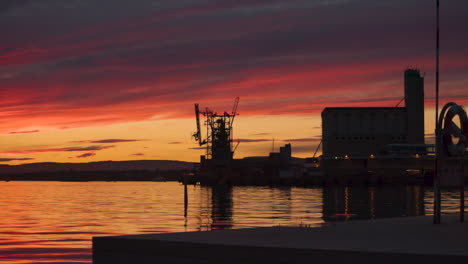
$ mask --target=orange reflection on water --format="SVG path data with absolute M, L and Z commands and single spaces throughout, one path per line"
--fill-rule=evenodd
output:
M 197 186 L 188 186 L 189 201 L 188 216 L 184 217 L 183 187 L 177 183 L 133 182 L 0 182 L 0 205 L 2 212 L 2 221 L 0 225 L 0 261 L 11 263 L 41 262 L 46 263 L 58 262 L 62 263 L 91 262 L 91 237 L 96 236 L 189 231 L 295 224 L 302 222 L 313 223 L 321 223 L 321 189 L 273 189 L 264 187 L 248 188 L 208 188 Z
M 196 186 L 188 186 L 188 216 L 184 217 L 184 194 L 182 185 L 172 182 L 13 182 L 0 182 L 0 207 L 2 218 L 0 225 L 0 262 L 11 263 L 91 263 L 91 238 L 95 236 L 192 231 L 218 229 L 286 225 L 318 225 L 326 221 L 340 221 L 350 219 L 399 216 L 406 215 L 422 215 L 430 212 L 432 194 L 430 189 L 416 186 L 387 188 L 383 187 L 364 188 L 348 187 L 320 188 L 220 187 L 215 188 Z M 443 204 L 445 212 L 458 210 L 458 193 L 445 192 Z

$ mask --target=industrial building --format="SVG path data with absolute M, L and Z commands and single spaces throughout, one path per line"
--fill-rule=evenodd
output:
M 351 157 L 362 158 L 377 155 L 382 155 L 387 154 L 391 145 L 396 144 L 424 145 L 424 79 L 421 75 L 419 70 L 415 69 L 407 69 L 404 73 L 404 95 L 405 107 L 327 107 L 322 112 L 322 122 L 323 158 L 346 158 Z

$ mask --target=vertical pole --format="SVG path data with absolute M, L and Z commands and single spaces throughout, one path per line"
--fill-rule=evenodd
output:
M 184 215 L 185 219 L 187 217 L 188 207 L 188 193 L 187 189 L 188 175 L 186 174 L 185 173 L 183 177 L 184 187 Z
M 460 175 L 460 222 L 464 222 L 464 164 L 463 160 L 464 161 L 463 157 L 461 158 L 460 159 L 460 170 L 461 168 Z
M 439 162 L 440 146 L 439 133 L 440 133 L 438 125 L 438 121 L 439 115 L 438 117 L 439 99 L 439 0 L 436 0 L 436 99 L 435 106 L 436 104 L 435 115 L 435 128 L 436 148 L 436 152 L 434 168 L 434 217 L 433 221 L 435 225 L 440 223 L 440 207 L 441 203 L 440 188 Z

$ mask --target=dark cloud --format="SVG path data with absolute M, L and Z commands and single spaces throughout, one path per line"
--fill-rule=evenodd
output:
M 190 148 L 187 149 L 196 150 L 206 150 L 206 147 L 192 147 Z
M 111 145 L 112 146 L 97 146 L 79 147 L 73 147 L 58 149 L 61 150 L 69 152 L 84 151 L 97 151 L 111 148 L 116 147 Z
M 143 141 L 145 140 L 131 139 L 105 139 L 103 140 L 94 140 L 89 142 L 92 143 L 116 143 L 133 142 Z
M 258 136 L 268 136 L 273 134 L 269 133 L 255 133 L 257 134 L 253 134 L 251 135 Z
M 96 155 L 96 153 L 92 152 L 86 152 L 88 153 L 84 153 L 82 154 L 75 157 L 77 158 L 86 158 L 91 157 Z
M 167 144 L 182 144 L 182 142 L 170 142 Z
M 319 137 L 307 138 L 301 138 L 283 139 L 237 139 L 233 140 L 236 142 L 239 141 L 242 143 L 249 143 L 268 142 L 276 141 L 291 142 L 316 142 L 321 140 L 321 136 L 317 136 Z
M 0 158 L 0 162 L 4 162 L 19 161 L 32 160 L 35 158 Z
M 145 141 L 147 140 L 137 139 L 103 139 L 101 140 L 92 140 L 74 141 L 70 142 L 73 143 L 95 143 L 100 144 L 117 143 L 136 142 L 141 141 Z
M 28 131 L 15 131 L 8 133 L 11 134 L 24 134 L 33 133 L 37 133 L 41 131 L 39 130 L 30 130 Z
M 146 154 L 142 153 L 134 153 L 130 155 L 134 156 L 143 156 Z
M 266 142 L 270 142 L 273 140 L 271 139 L 236 139 L 233 141 L 237 142 L 240 141 L 242 143 L 251 143 Z
M 320 137 L 308 138 L 303 138 L 287 139 L 282 140 L 280 141 L 289 142 L 315 142 L 320 141 L 322 140 L 321 135 Z
M 96 146 L 76 147 L 54 148 L 35 149 L 27 150 L 21 150 L 11 151 L 0 153 L 0 154 L 7 155 L 11 155 L 30 154 L 44 153 L 51 152 L 70 152 L 91 151 L 97 151 L 116 147 L 112 145 L 110 146 L 104 146 L 94 145 Z
M 0 3 L 0 13 L 8 11 L 10 9 L 14 8 L 18 8 L 26 4 L 32 0 L 2 0 Z

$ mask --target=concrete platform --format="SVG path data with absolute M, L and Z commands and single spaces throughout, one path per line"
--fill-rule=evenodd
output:
M 195 232 L 137 235 L 93 238 L 93 258 L 95 264 L 110 263 L 194 263 L 301 263 L 307 262 L 326 263 L 380 263 L 459 263 L 468 263 L 468 223 L 458 223 L 458 215 L 444 215 L 440 225 L 433 225 L 431 216 L 356 221 L 328 224 L 322 227 L 313 228 L 293 227 L 276 227 Z

